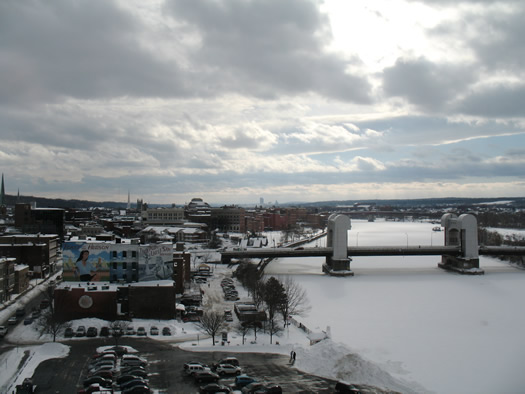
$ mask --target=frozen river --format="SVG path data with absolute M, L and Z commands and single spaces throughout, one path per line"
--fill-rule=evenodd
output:
M 380 366 L 396 377 L 422 385 L 428 392 L 445 393 L 523 393 L 525 386 L 525 375 L 522 371 L 525 364 L 525 342 L 522 337 L 525 330 L 525 272 L 493 258 L 480 257 L 480 267 L 486 271 L 484 276 L 465 276 L 444 271 L 437 267 L 440 256 L 392 257 L 356 257 L 351 264 L 355 277 L 337 278 L 323 275 L 321 269 L 323 258 L 295 258 L 274 260 L 267 268 L 266 272 L 273 275 L 290 274 L 307 290 L 312 310 L 303 320 L 308 327 L 323 329 L 330 325 L 334 341 L 344 343 L 364 357 Z M 431 231 L 435 224 L 418 222 L 352 221 L 352 229 L 349 233 L 349 245 L 443 245 L 443 232 Z M 321 239 L 308 246 L 324 246 L 325 239 Z

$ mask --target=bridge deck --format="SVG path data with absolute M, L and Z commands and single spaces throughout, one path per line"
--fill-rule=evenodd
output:
M 352 257 L 361 256 L 406 256 L 429 255 L 442 255 L 457 256 L 461 255 L 461 251 L 459 247 L 453 246 L 422 246 L 374 246 L 348 247 L 348 256 Z M 267 258 L 290 257 L 305 257 L 328 256 L 332 256 L 332 248 L 325 247 L 305 248 L 249 248 L 244 250 L 232 251 L 228 250 L 221 253 L 224 261 L 233 258 Z M 479 249 L 479 255 L 490 255 L 494 256 L 503 255 L 525 255 L 525 247 L 496 246 L 481 246 Z
M 384 256 L 407 255 L 459 255 L 461 250 L 457 247 L 441 246 L 411 246 L 407 247 L 403 246 L 378 246 L 370 247 L 365 246 L 361 247 L 348 247 L 348 256 Z M 332 248 L 322 247 L 317 247 L 313 248 L 257 248 L 234 251 L 222 251 L 222 259 L 241 258 L 267 258 L 290 257 L 304 257 L 327 256 L 332 255 Z

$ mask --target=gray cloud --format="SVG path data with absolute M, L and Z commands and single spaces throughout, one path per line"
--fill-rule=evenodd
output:
M 399 59 L 394 66 L 386 68 L 383 72 L 383 87 L 387 96 L 392 97 L 402 97 L 415 106 L 428 111 L 439 111 L 445 108 L 448 102 L 452 100 L 470 84 L 474 80 L 475 74 L 475 70 L 464 67 L 453 65 L 433 63 L 423 58 L 417 59 Z
M 53 100 L 65 97 L 88 98 L 104 98 L 120 96 L 176 96 L 188 93 L 179 72 L 177 64 L 164 62 L 143 47 L 138 40 L 143 26 L 112 2 L 98 0 L 73 2 L 60 0 L 49 2 L 37 0 L 22 2 L 8 0 L 0 3 L 0 92 L 0 104 L 26 104 L 34 102 Z
M 521 84 L 519 85 L 503 86 L 501 85 L 485 87 L 479 91 L 472 93 L 459 102 L 458 107 L 459 111 L 466 114 L 492 118 L 505 117 L 523 117 L 525 113 L 525 85 Z
M 212 2 L 200 0 L 172 0 L 166 2 L 166 8 L 177 22 L 185 21 L 199 38 L 199 43 L 194 50 L 193 65 L 205 64 L 200 69 L 202 80 L 219 91 L 231 91 L 266 98 L 274 98 L 280 94 L 296 95 L 311 92 L 340 100 L 365 103 L 370 102 L 370 86 L 365 77 L 348 72 L 348 67 L 358 63 L 357 58 L 347 59 L 327 52 L 324 48 L 330 39 L 328 20 L 318 9 L 315 2 L 294 0 L 284 2 L 276 0 L 222 1 Z

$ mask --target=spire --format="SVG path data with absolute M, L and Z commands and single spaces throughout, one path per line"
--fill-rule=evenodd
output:
M 130 199 L 130 192 L 128 189 L 128 194 L 127 209 L 129 210 L 131 206 Z
M 2 173 L 1 183 L 0 190 L 0 206 L 4 206 L 6 205 L 4 180 L 4 174 Z

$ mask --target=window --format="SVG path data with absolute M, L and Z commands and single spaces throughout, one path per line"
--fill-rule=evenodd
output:
M 125 258 L 127 257 L 127 252 L 126 251 L 122 251 L 122 257 Z
M 125 262 L 122 264 L 122 267 L 125 271 L 127 268 L 127 263 Z
M 116 270 L 117 268 L 117 262 L 113 262 L 113 269 Z
M 135 258 L 137 257 L 137 252 L 135 251 L 130 252 L 132 253 L 132 257 Z
M 117 251 L 112 251 L 112 257 L 115 258 L 117 257 Z

